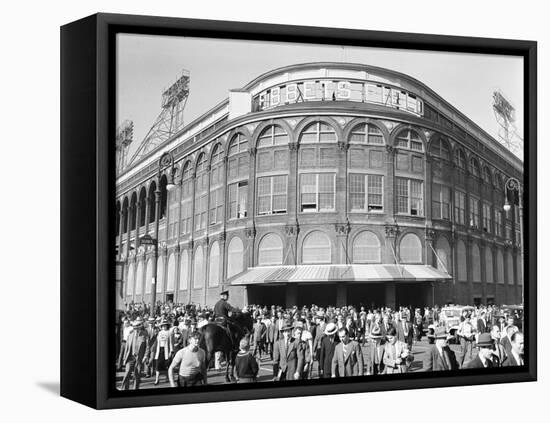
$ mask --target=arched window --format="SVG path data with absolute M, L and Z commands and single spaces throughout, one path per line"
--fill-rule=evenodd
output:
M 143 292 L 144 278 L 144 263 L 143 261 L 139 261 L 137 265 L 136 277 L 135 290 L 135 294 L 140 296 Z
M 437 138 L 433 139 L 430 144 L 430 154 L 436 157 L 446 160 L 450 160 L 450 148 L 447 140 L 441 136 L 437 136 Z
M 302 132 L 300 138 L 300 142 L 303 143 L 336 142 L 337 140 L 336 132 L 332 126 L 323 122 L 319 121 L 311 124 L 306 127 Z
M 513 285 L 515 281 L 514 269 L 513 260 L 512 254 L 509 252 L 507 254 L 507 260 L 506 258 L 507 263 L 506 280 L 508 284 Z
M 494 282 L 493 271 L 493 257 L 492 250 L 486 246 L 485 251 L 485 276 L 486 283 L 492 283 Z
M 451 249 L 449 244 L 446 238 L 441 235 L 437 240 L 435 247 L 435 251 L 437 255 L 435 259 L 436 268 L 441 271 L 450 274 L 453 272 L 452 266 L 452 262 Z
M 167 185 L 167 179 L 166 175 L 162 175 L 160 182 L 160 190 L 161 194 L 160 199 L 160 217 L 161 219 L 166 217 L 167 205 L 168 196 Z
M 352 250 L 353 258 L 353 263 L 381 263 L 381 248 L 379 239 L 373 232 L 367 231 L 363 231 L 356 236 L 353 242 Z
M 140 215 L 139 218 L 139 226 L 141 227 L 145 225 L 147 202 L 147 193 L 145 187 L 142 187 L 140 191 L 139 198 Z
M 223 159 L 223 151 L 221 144 L 217 144 L 214 148 L 211 160 L 210 192 L 209 211 L 209 224 L 211 225 L 221 223 L 223 218 L 224 192 L 225 191 L 223 183 L 224 164 Z
M 457 243 L 457 261 L 458 281 L 468 281 L 467 270 L 467 256 L 465 244 L 461 239 Z
M 167 283 L 167 289 L 166 287 L 167 292 L 172 292 L 175 290 L 176 270 L 176 262 L 175 255 L 171 254 L 168 261 Z
M 156 210 L 155 200 L 156 182 L 154 181 L 150 184 L 149 189 L 148 196 L 149 218 L 149 223 L 151 223 L 155 222 Z
M 471 256 L 470 254 L 471 259 L 472 277 L 473 282 L 481 282 L 481 272 L 480 253 L 478 245 L 476 243 L 472 243 L 471 250 Z
M 455 156 L 455 163 L 458 168 L 464 170 L 466 166 L 466 160 L 464 152 L 460 149 L 456 148 L 454 156 Z
M 205 277 L 203 247 L 199 245 L 195 251 L 194 263 L 193 286 L 195 288 L 202 288 L 204 285 L 204 275 Z
M 398 133 L 395 140 L 395 146 L 397 147 L 404 148 L 416 151 L 423 151 L 423 144 L 421 139 L 419 135 L 415 130 L 405 129 Z
M 498 191 L 503 190 L 502 181 L 502 179 L 499 173 L 495 171 L 493 181 L 495 189 L 496 190 Z
M 289 142 L 289 137 L 286 131 L 282 127 L 275 125 L 271 125 L 264 129 L 258 138 L 257 146 L 260 148 L 275 146 L 283 145 L 287 145 Z
M 239 178 L 239 179 L 248 178 L 249 170 L 248 140 L 240 132 L 234 135 L 229 144 L 228 153 L 228 179 L 232 179 Z
M 152 287 L 153 267 L 153 258 L 150 258 L 147 262 L 146 266 L 145 281 L 144 286 L 145 284 L 145 293 L 149 295 L 152 291 Z
M 180 262 L 180 266 L 179 289 L 181 290 L 185 290 L 188 288 L 189 272 L 189 256 L 187 250 L 183 250 L 181 253 Z
M 258 150 L 256 158 L 258 172 L 265 172 L 277 170 L 288 170 L 289 166 L 289 151 L 288 147 L 289 137 L 287 133 L 280 126 L 272 125 L 263 130 L 258 139 Z
M 355 126 L 350 133 L 349 142 L 352 143 L 366 144 L 377 145 L 384 145 L 384 137 L 382 131 L 376 126 L 372 124 L 361 123 L 361 124 Z
M 157 293 L 161 293 L 163 292 L 164 284 L 164 278 L 165 274 L 164 269 L 164 256 L 159 256 L 157 262 L 157 274 L 156 287 L 156 291 Z
M 120 201 L 117 201 L 116 204 L 116 216 L 115 229 L 115 233 L 117 236 L 120 235 L 120 231 L 121 227 L 120 224 L 121 220 L 122 210 Z
M 497 254 L 497 283 L 504 284 L 504 262 L 502 250 L 498 249 Z
M 181 216 L 180 233 L 185 234 L 190 233 L 192 229 L 191 225 L 193 213 L 192 207 L 193 197 L 193 178 L 191 162 L 187 161 L 182 170 L 182 184 L 181 211 Z
M 123 201 L 122 210 L 123 216 L 122 233 L 124 234 L 126 233 L 128 229 L 129 217 L 129 202 L 127 197 L 125 197 Z
M 422 244 L 418 236 L 412 233 L 410 233 L 405 235 L 402 239 L 400 243 L 400 259 L 401 263 L 422 263 Z
M 134 263 L 130 263 L 128 267 L 127 280 L 126 279 L 127 288 L 126 292 L 129 296 L 133 295 L 134 291 L 134 282 L 135 277 L 134 270 Z
M 478 161 L 473 156 L 470 160 L 470 171 L 472 176 L 476 177 L 480 177 L 480 167 Z
M 331 254 L 331 243 L 329 237 L 324 233 L 320 231 L 313 231 L 307 235 L 304 239 L 302 247 L 302 261 L 304 264 L 325 263 L 332 263 Z
M 216 241 L 210 246 L 209 267 L 209 287 L 215 287 L 219 285 L 220 273 L 220 250 L 218 241 Z
M 136 222 L 137 202 L 137 194 L 134 192 L 131 197 L 130 207 L 129 211 L 130 215 L 129 217 L 130 225 L 130 229 L 131 231 L 136 229 Z
M 283 264 L 283 244 L 281 239 L 277 234 L 271 233 L 264 236 L 261 240 L 259 245 L 258 260 L 258 265 L 262 266 L 267 265 L 279 265 Z
M 201 153 L 197 161 L 195 183 L 195 207 L 194 211 L 195 219 L 195 230 L 206 229 L 207 213 L 208 191 L 208 176 L 206 158 L 205 153 Z
M 230 242 L 228 247 L 227 268 L 227 277 L 229 278 L 243 271 L 244 257 L 244 250 L 242 240 L 238 237 L 233 237 Z

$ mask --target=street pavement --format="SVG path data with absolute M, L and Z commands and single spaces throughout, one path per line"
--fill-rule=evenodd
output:
M 413 344 L 412 352 L 414 356 L 414 360 L 411 365 L 409 371 L 414 372 L 422 371 L 423 362 L 427 352 L 431 346 L 428 342 L 428 338 L 424 336 L 421 341 Z M 267 382 L 273 380 L 273 370 L 272 361 L 267 353 L 263 355 L 259 362 L 259 367 L 258 382 Z M 159 385 L 153 385 L 155 377 L 142 377 L 140 389 L 148 389 L 165 388 L 170 387 L 166 370 L 160 374 Z M 208 372 L 208 384 L 214 385 L 227 383 L 225 380 L 225 368 L 218 370 L 211 368 Z M 452 343 L 450 347 L 456 354 L 458 360 L 461 357 L 460 346 Z M 117 388 L 120 388 L 121 383 L 124 372 L 117 372 L 116 376 Z M 318 364 L 316 361 L 313 366 L 312 377 L 315 380 L 318 376 Z M 367 355 L 366 348 L 363 348 L 364 357 L 366 362 Z M 473 354 L 477 354 L 476 349 Z M 130 387 L 132 386 L 132 380 Z

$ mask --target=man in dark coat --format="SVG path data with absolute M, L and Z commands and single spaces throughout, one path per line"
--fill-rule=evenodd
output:
M 267 329 L 265 325 L 262 321 L 264 316 L 258 315 L 256 318 L 256 322 L 253 326 L 252 337 L 252 343 L 254 346 L 252 356 L 256 358 L 256 353 L 258 352 L 260 360 L 261 360 L 262 353 L 265 349 L 265 343 L 266 333 Z
M 400 320 L 396 322 L 397 336 L 398 341 L 404 342 L 408 345 L 410 350 L 412 350 L 413 338 L 413 328 L 411 323 L 409 322 L 406 314 L 402 312 Z
M 281 329 L 283 337 L 276 342 L 274 348 L 274 357 L 273 362 L 274 370 L 276 373 L 275 380 L 299 380 L 303 370 L 305 359 L 305 349 L 304 342 L 298 339 L 291 338 L 292 325 L 288 324 Z
M 229 312 L 235 312 L 239 311 L 228 303 L 229 293 L 227 290 L 220 292 L 220 298 L 214 306 L 214 314 L 216 319 L 224 318 L 227 319 L 229 318 Z
M 494 341 L 489 333 L 484 333 L 479 335 L 477 346 L 479 350 L 478 354 L 472 359 L 464 364 L 462 368 L 464 369 L 479 368 L 490 368 L 494 367 L 493 356 Z
M 130 378 L 134 376 L 134 384 L 133 389 L 139 389 L 142 369 L 149 356 L 149 337 L 144 327 L 141 317 L 138 317 L 133 323 L 133 331 L 129 334 L 123 358 L 123 363 L 125 366 L 125 373 L 122 382 L 122 390 L 129 390 Z
M 273 352 L 274 344 L 279 338 L 279 329 L 277 323 L 276 317 L 273 315 L 271 315 L 270 320 L 271 324 L 267 327 L 266 334 L 266 344 L 271 360 L 273 360 Z
M 330 378 L 332 370 L 332 361 L 334 354 L 335 348 L 339 341 L 336 338 L 336 334 L 338 329 L 335 323 L 330 323 L 326 324 L 324 335 L 320 342 L 319 357 L 319 376 L 323 378 Z M 339 376 L 338 374 L 335 376 Z
M 350 339 L 348 328 L 344 327 L 337 332 L 341 341 L 338 345 L 336 345 L 332 361 L 332 367 L 331 371 L 332 377 L 336 377 L 337 372 L 341 377 L 358 376 L 362 376 L 364 372 L 363 354 L 360 345 L 357 341 Z
M 510 352 L 507 357 L 502 364 L 503 367 L 516 366 L 522 366 L 524 363 L 523 359 L 524 347 L 524 337 L 522 332 L 517 331 L 512 334 L 511 339 L 511 348 Z
M 434 334 L 435 342 L 428 352 L 423 364 L 423 371 L 432 371 L 455 370 L 460 368 L 455 354 L 448 345 L 448 335 L 444 327 L 437 327 Z

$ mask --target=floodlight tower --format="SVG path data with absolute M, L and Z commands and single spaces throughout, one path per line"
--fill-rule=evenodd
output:
M 126 166 L 127 164 L 128 153 L 129 147 L 133 140 L 133 122 L 130 120 L 126 120 L 121 123 L 117 129 L 116 136 L 116 168 L 117 174 L 120 174 Z
M 135 162 L 165 142 L 183 126 L 183 113 L 189 94 L 190 72 L 184 69 L 181 75 L 174 84 L 164 90 L 162 94 L 161 105 L 161 111 L 154 123 L 132 157 L 128 164 Z
M 523 152 L 523 139 L 516 134 L 515 121 L 515 108 L 507 99 L 501 91 L 499 90 L 493 92 L 493 109 L 497 122 L 500 127 L 499 134 L 500 142 L 507 148 L 516 155 L 520 156 Z

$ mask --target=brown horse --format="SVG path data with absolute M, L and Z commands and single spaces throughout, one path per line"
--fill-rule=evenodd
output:
M 216 323 L 209 323 L 202 327 L 200 345 L 206 351 L 206 360 L 208 369 L 216 351 L 223 352 L 226 358 L 226 366 L 225 377 L 227 382 L 234 381 L 234 373 L 235 359 L 239 349 L 239 342 L 244 337 L 248 337 L 251 332 L 253 324 L 253 318 L 247 313 L 237 313 L 227 320 L 227 326 L 229 330 Z M 231 364 L 231 375 L 229 375 L 229 367 Z

